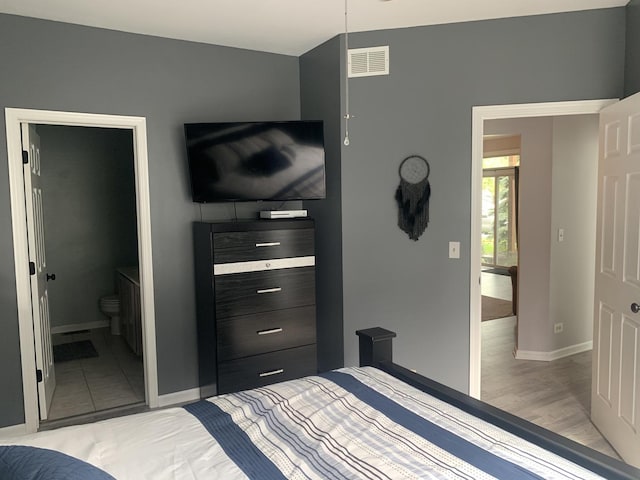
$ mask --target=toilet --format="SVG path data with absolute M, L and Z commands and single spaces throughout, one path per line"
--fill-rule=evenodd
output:
M 99 303 L 101 312 L 111 318 L 110 326 L 112 335 L 120 335 L 120 300 L 118 295 L 110 295 L 101 297 Z

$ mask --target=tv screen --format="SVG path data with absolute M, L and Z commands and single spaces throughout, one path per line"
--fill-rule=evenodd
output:
M 319 199 L 325 198 L 325 163 L 323 125 L 322 121 L 283 121 L 275 122 L 193 123 L 184 125 L 193 201 L 203 203 L 207 202 L 272 200 L 277 201 Z

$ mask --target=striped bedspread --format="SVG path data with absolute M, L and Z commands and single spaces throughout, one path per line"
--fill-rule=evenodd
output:
M 352 478 L 377 479 L 588 479 L 601 477 L 415 389 L 387 374 L 372 368 L 347 368 L 321 375 L 206 400 L 183 407 L 194 415 L 246 477 L 253 479 L 333 479 Z
M 422 392 L 374 368 L 347 368 L 336 371 L 248 391 L 215 397 L 183 407 L 170 408 L 8 439 L 0 439 L 0 444 L 29 446 L 38 448 L 0 448 L 0 459 L 12 473 L 22 466 L 30 466 L 38 454 L 49 468 L 39 476 L 8 476 L 28 479 L 76 478 L 60 472 L 57 477 L 49 472 L 53 467 L 51 450 L 82 460 L 118 480 L 275 479 L 506 479 L 592 479 L 601 477 Z M 26 451 L 30 456 L 26 463 L 23 455 Z

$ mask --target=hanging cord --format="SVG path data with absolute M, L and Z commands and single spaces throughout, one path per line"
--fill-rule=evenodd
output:
M 348 24 L 348 0 L 345 0 L 345 60 L 346 64 L 345 89 L 345 113 L 344 117 L 345 121 L 345 134 L 343 143 L 346 147 L 350 144 L 349 133 L 349 119 L 352 117 L 349 112 L 349 61 Z

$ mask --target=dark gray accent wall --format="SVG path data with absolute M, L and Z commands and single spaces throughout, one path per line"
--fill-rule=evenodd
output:
M 46 258 L 48 272 L 56 275 L 56 279 L 47 283 L 51 328 L 73 325 L 80 330 L 83 324 L 94 322 L 108 322 L 109 318 L 99 310 L 99 297 L 116 294 L 116 269 L 120 267 L 138 267 L 138 258 L 133 143 L 133 134 L 131 130 L 47 125 L 38 125 L 37 130 L 40 137 L 40 148 Z
M 342 247 L 341 187 L 341 84 L 343 77 L 341 58 L 341 52 L 344 47 L 340 37 L 335 37 L 300 57 L 301 113 L 303 119 L 320 119 L 324 121 L 327 196 L 325 200 L 311 201 L 305 202 L 305 206 L 316 222 L 317 321 L 318 331 L 318 365 L 320 372 L 344 366 L 343 320 Z
M 581 12 L 350 34 L 350 48 L 390 45 L 390 75 L 350 79 L 351 113 L 356 116 L 350 125 L 350 146 L 342 149 L 341 164 L 345 365 L 356 365 L 358 360 L 355 330 L 376 325 L 397 331 L 393 356 L 401 364 L 462 391 L 468 391 L 469 370 L 470 214 L 472 106 L 608 98 L 617 98 L 623 94 L 625 7 Z M 393 195 L 399 182 L 398 167 L 403 158 L 414 153 L 425 156 L 431 164 L 430 226 L 416 243 L 397 227 L 397 208 Z M 461 241 L 461 259 L 448 259 L 448 241 Z
M 164 394 L 194 388 L 198 384 L 192 234 L 191 222 L 206 215 L 211 219 L 230 219 L 236 214 L 232 206 L 204 209 L 191 202 L 182 127 L 185 122 L 298 119 L 300 114 L 299 85 L 299 60 L 294 57 L 144 36 L 8 15 L 0 15 L 0 56 L 3 60 L 3 74 L 0 83 L 0 108 L 10 107 L 141 116 L 147 120 L 156 323 L 159 393 Z M 6 135 L 0 137 L 0 222 L 4 227 L 0 232 L 0 330 L 0 373 L 0 427 L 23 422 L 23 406 L 15 282 L 6 147 Z M 239 209 L 244 215 L 255 214 L 257 204 L 245 204 Z M 0 131 L 5 132 L 5 120 L 2 114 Z
M 640 92 L 640 0 L 631 0 L 626 8 L 626 47 L 625 70 L 625 96 L 629 96 L 636 93 Z

